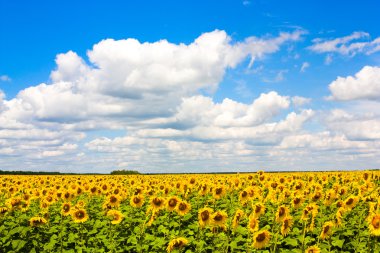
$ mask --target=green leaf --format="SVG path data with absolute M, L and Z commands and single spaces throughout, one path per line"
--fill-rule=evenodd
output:
M 331 243 L 332 245 L 337 247 L 342 248 L 345 241 L 344 239 L 340 240 L 338 239 L 334 239 Z
M 298 241 L 296 239 L 290 238 L 289 237 L 284 240 L 285 244 L 290 246 L 295 247 L 298 245 Z
M 13 240 L 12 243 L 12 249 L 16 251 L 18 251 L 24 247 L 26 243 L 26 241 L 20 240 Z

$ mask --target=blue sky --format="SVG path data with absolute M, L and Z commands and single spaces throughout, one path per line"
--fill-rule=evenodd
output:
M 136 169 L 146 172 L 247 171 L 260 169 L 275 170 L 354 169 L 379 168 L 380 140 L 380 45 L 379 14 L 380 4 L 375 1 L 348 2 L 326 1 L 171 1 L 128 2 L 124 1 L 94 1 L 89 5 L 82 1 L 41 1 L 33 2 L 0 0 L 0 168 L 11 169 L 106 172 L 117 168 Z

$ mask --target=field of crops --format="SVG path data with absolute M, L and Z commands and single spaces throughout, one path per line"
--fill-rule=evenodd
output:
M 311 253 L 324 252 L 380 252 L 380 173 L 371 171 L 355 172 L 293 173 L 265 173 L 261 171 L 253 174 L 154 175 L 110 176 L 0 176 L 0 252 L 307 252 Z

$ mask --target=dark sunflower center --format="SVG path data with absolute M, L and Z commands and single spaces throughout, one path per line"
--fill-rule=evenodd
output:
M 223 217 L 221 214 L 217 214 L 214 218 L 214 220 L 219 221 L 220 221 L 224 218 Z
M 76 217 L 77 215 L 77 218 L 81 219 L 85 217 L 85 215 L 83 211 L 78 211 Z
M 209 213 L 206 209 L 206 211 L 203 211 L 201 214 L 202 221 L 207 221 L 209 218 Z
M 140 203 L 140 198 L 136 197 L 134 197 L 133 200 L 134 203 L 136 204 Z
M 347 205 L 349 205 L 353 204 L 354 200 L 351 198 L 347 200 L 349 201 L 346 202 Z
M 283 207 L 282 206 L 279 210 L 279 215 L 280 217 L 284 215 L 285 213 L 285 208 Z
M 298 204 L 300 203 L 300 198 L 295 198 L 293 202 L 293 203 L 297 205 Z
M 221 194 L 223 190 L 221 189 L 223 188 L 217 188 L 216 190 L 216 194 L 219 195 Z
M 176 248 L 177 248 L 181 247 L 183 243 L 181 242 L 183 241 L 176 241 L 173 246 Z
M 183 211 L 186 210 L 187 206 L 185 203 L 180 203 L 179 208 L 179 210 Z
M 116 203 L 118 199 L 114 196 L 111 196 L 110 201 L 112 203 Z
M 242 197 L 246 197 L 248 194 L 245 190 L 244 192 L 243 190 Z
M 330 228 L 329 224 L 328 226 L 327 224 L 323 229 L 323 233 L 325 233 L 325 234 L 329 232 Z
M 162 202 L 160 199 L 156 198 L 153 200 L 153 202 L 156 206 L 160 206 Z
M 70 206 L 68 205 L 64 205 L 63 208 L 65 212 L 69 211 L 70 210 Z
M 289 222 L 290 221 L 286 220 L 284 222 L 284 227 L 286 230 L 289 226 Z
M 255 213 L 259 213 L 261 210 L 261 205 L 260 207 L 259 205 L 255 207 Z
M 263 242 L 266 238 L 266 237 L 265 233 L 261 233 L 257 235 L 259 236 L 256 237 L 256 241 L 259 242 Z
M 380 218 L 379 217 L 375 217 L 374 219 L 373 217 L 372 224 L 375 229 L 379 229 L 380 227 Z
M 175 199 L 170 199 L 169 202 L 169 206 L 171 207 L 175 207 L 177 203 L 177 200 Z

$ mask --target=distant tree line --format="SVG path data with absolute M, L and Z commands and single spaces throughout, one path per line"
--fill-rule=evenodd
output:
M 141 174 L 138 171 L 132 170 L 115 170 L 111 172 L 111 175 L 130 175 Z
M 36 171 L 6 171 L 0 170 L 0 175 L 59 175 L 63 174 L 59 172 L 54 172 Z M 67 174 L 66 172 L 65 174 Z

